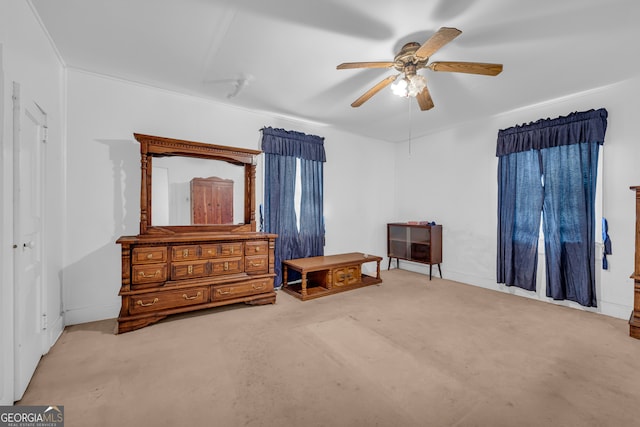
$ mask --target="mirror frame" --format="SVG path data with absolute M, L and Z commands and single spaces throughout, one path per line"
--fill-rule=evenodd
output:
M 232 147 L 134 133 L 135 139 L 140 143 L 141 163 L 140 221 L 140 235 L 149 235 L 206 232 L 256 232 L 255 209 L 255 189 L 256 157 L 263 151 Z M 152 158 L 165 156 L 186 157 L 194 157 L 203 159 L 224 161 L 239 166 L 244 166 L 244 223 L 240 224 L 208 225 L 196 225 L 152 226 Z

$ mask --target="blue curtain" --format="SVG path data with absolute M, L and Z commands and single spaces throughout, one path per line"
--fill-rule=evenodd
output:
M 324 139 L 318 136 L 280 129 L 263 128 L 262 149 L 265 154 L 265 188 L 264 231 L 278 234 L 275 247 L 275 267 L 276 275 L 275 284 L 278 288 L 282 283 L 282 260 L 324 255 L 323 178 L 323 164 L 326 160 L 324 145 Z M 298 230 L 295 211 L 294 198 L 297 159 L 300 159 L 301 175 L 301 191 L 300 230 Z
M 279 234 L 275 244 L 275 268 L 276 277 L 274 285 L 278 287 L 282 282 L 282 260 L 294 258 L 299 251 L 297 223 L 297 219 L 294 204 L 295 179 L 289 179 L 296 176 L 296 158 L 274 154 L 265 153 L 264 232 Z
M 498 179 L 499 183 L 498 206 L 499 205 L 497 282 L 530 290 L 536 290 L 536 280 L 538 253 L 538 241 L 543 200 L 543 192 L 538 152 L 534 150 L 507 154 L 499 159 Z
M 541 150 L 545 181 L 543 219 L 546 259 L 547 296 L 557 300 L 570 300 L 588 307 L 596 307 L 595 278 L 595 197 L 599 144 L 595 142 L 586 142 Z
M 311 160 L 301 159 L 301 197 L 300 240 L 300 249 L 299 256 L 304 257 L 318 256 L 324 254 L 324 240 L 325 236 L 323 206 L 323 162 Z
M 497 149 L 499 159 L 498 174 L 498 243 L 497 282 L 535 291 L 538 240 L 541 214 L 545 244 L 547 296 L 558 300 L 567 299 L 585 306 L 596 306 L 595 281 L 595 194 L 599 145 L 603 144 L 606 130 L 607 110 L 601 109 L 575 113 L 552 120 L 548 119 L 499 131 Z

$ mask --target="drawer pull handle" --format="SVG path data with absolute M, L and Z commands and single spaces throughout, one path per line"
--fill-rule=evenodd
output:
M 229 288 L 229 289 L 222 291 L 224 290 L 218 289 L 217 292 L 221 295 L 226 295 L 230 294 L 233 288 Z
M 255 247 L 255 252 L 260 252 L 260 247 L 258 246 Z
M 162 274 L 160 270 L 158 270 L 152 275 L 148 275 L 143 271 L 139 272 L 139 276 L 143 278 L 154 278 Z
M 153 254 L 152 253 L 148 253 L 150 254 L 147 254 L 146 258 L 148 259 L 152 259 L 153 258 Z
M 259 263 L 250 262 L 250 266 L 253 267 L 259 267 L 263 265 L 264 261 L 260 261 Z
M 188 274 L 193 274 L 193 265 L 188 265 L 187 270 Z
M 229 267 L 229 265 L 227 261 L 225 261 L 224 266 L 224 271 L 228 271 Z
M 260 285 L 253 284 L 252 286 L 254 290 L 260 290 L 265 289 L 266 285 L 265 283 L 261 283 Z
M 158 297 L 154 298 L 152 302 L 146 304 L 141 301 L 143 300 L 139 300 L 138 299 L 137 304 L 143 307 L 148 307 L 153 305 L 159 301 Z
M 187 296 L 187 294 L 183 294 L 183 298 L 186 300 L 193 300 L 200 297 L 202 294 L 199 290 L 196 295 L 191 297 Z
M 184 249 L 183 252 L 183 258 L 184 258 L 188 257 L 189 253 L 189 250 L 188 249 Z

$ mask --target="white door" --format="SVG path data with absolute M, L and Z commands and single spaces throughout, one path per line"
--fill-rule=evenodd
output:
M 14 356 L 14 399 L 19 400 L 23 395 L 43 353 L 44 326 L 42 267 L 43 252 L 42 231 L 42 199 L 44 142 L 46 138 L 46 115 L 33 100 L 21 94 L 20 84 L 14 82 L 13 91 L 14 197 L 14 324 L 15 331 Z

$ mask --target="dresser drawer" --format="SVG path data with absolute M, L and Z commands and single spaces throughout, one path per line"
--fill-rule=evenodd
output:
M 163 262 L 167 262 L 167 249 L 164 245 L 160 247 L 137 247 L 133 248 L 132 252 L 132 256 L 131 260 L 132 264 L 157 263 Z
M 209 275 L 208 260 L 196 260 L 192 261 L 175 262 L 171 264 L 171 280 L 177 280 L 202 277 Z
M 333 273 L 333 286 L 343 286 L 361 282 L 361 274 L 360 265 L 353 266 L 348 266 L 344 267 L 336 268 Z
M 209 291 L 208 287 L 200 287 L 196 288 L 191 288 L 183 290 L 175 290 L 150 293 L 142 295 L 130 296 L 129 310 L 130 314 L 135 314 L 185 306 L 200 304 L 205 303 L 209 301 Z
M 224 274 L 228 274 L 239 273 L 243 272 L 243 257 L 237 257 L 235 258 L 231 258 L 210 260 L 211 268 L 211 274 L 217 275 Z
M 238 284 L 214 286 L 212 292 L 213 292 L 212 299 L 214 301 L 228 299 L 273 291 L 273 279 L 262 279 Z
M 245 255 L 266 255 L 268 252 L 268 241 L 250 241 L 245 243 Z
M 229 243 L 222 243 L 218 245 L 218 256 L 223 257 L 242 256 L 243 252 L 243 242 L 231 242 Z
M 132 275 L 131 280 L 132 284 L 141 284 L 167 281 L 167 264 L 141 264 L 141 265 L 132 265 Z
M 208 244 L 206 245 L 202 245 L 200 246 L 201 250 L 201 258 L 213 258 L 218 256 L 219 246 L 220 245 L 212 244 Z
M 181 246 L 171 246 L 171 259 L 174 261 L 180 261 L 193 260 L 198 259 L 199 253 L 199 245 L 183 245 Z
M 250 273 L 263 273 L 268 272 L 268 255 L 253 255 L 251 256 L 245 256 L 245 272 Z

